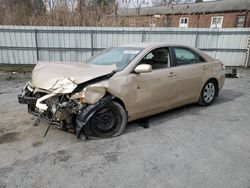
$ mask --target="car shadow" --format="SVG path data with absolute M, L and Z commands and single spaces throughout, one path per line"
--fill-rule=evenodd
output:
M 149 128 L 152 126 L 156 126 L 169 121 L 180 118 L 183 116 L 188 115 L 195 115 L 199 116 L 202 110 L 209 108 L 211 106 L 203 107 L 202 107 L 197 104 L 189 104 L 175 109 L 164 112 L 148 117 L 147 117 L 149 124 Z M 221 105 L 221 104 L 233 101 L 238 98 L 244 95 L 243 93 L 236 90 L 230 89 L 223 89 L 212 105 L 213 106 Z M 141 120 L 137 120 L 129 123 L 128 124 L 123 134 L 127 134 L 145 129 L 140 125 L 140 121 L 143 120 L 142 118 Z
M 232 101 L 244 95 L 243 93 L 236 90 L 230 89 L 225 89 L 221 90 L 221 91 L 218 98 L 216 98 L 216 100 L 214 104 L 212 105 L 217 105 L 228 102 Z

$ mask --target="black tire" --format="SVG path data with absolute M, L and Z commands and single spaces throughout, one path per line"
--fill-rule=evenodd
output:
M 207 106 L 212 104 L 213 103 L 218 92 L 218 88 L 216 82 L 214 80 L 211 80 L 207 81 L 205 85 L 203 87 L 200 95 L 199 104 L 202 106 Z
M 89 138 L 95 139 L 106 138 L 115 137 L 121 135 L 124 130 L 127 124 L 127 114 L 125 110 L 122 105 L 115 101 L 112 101 L 106 105 L 93 114 L 87 125 L 83 128 L 84 134 Z

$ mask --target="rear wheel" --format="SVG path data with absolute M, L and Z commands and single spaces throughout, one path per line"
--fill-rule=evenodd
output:
M 114 137 L 120 135 L 123 131 L 124 130 L 127 123 L 127 114 L 124 108 L 118 103 L 114 101 L 111 101 L 111 102 L 100 109 L 94 113 L 94 114 L 91 118 L 86 127 L 84 127 L 84 133 L 90 138 L 105 138 Z
M 213 80 L 209 80 L 203 87 L 200 97 L 199 104 L 202 106 L 207 106 L 213 103 L 214 100 L 216 96 L 217 90 L 217 86 L 215 82 Z

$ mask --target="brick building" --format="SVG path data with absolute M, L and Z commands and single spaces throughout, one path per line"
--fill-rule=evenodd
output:
M 195 28 L 223 28 L 246 27 L 250 27 L 250 0 L 217 0 L 219 1 L 205 2 L 196 3 L 188 4 L 175 4 L 177 5 L 170 4 L 165 6 L 155 7 L 149 7 L 133 9 L 121 9 L 118 11 L 118 15 L 125 18 L 123 25 L 126 26 L 148 26 L 155 27 L 153 26 L 164 27 L 172 27 Z

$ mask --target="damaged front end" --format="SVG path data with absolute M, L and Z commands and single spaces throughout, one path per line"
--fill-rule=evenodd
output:
M 75 132 L 78 138 L 84 123 L 76 123 L 81 114 L 81 119 L 83 120 L 82 114 L 91 115 L 91 113 L 85 113 L 91 110 L 90 106 L 98 106 L 100 100 L 101 102 L 106 94 L 105 90 L 102 86 L 95 84 L 101 81 L 108 79 L 114 75 L 116 67 L 115 65 L 104 66 L 98 65 L 94 65 L 83 63 L 73 63 L 51 62 L 46 63 L 38 63 L 35 67 L 32 73 L 32 81 L 28 82 L 23 89 L 21 94 L 18 95 L 18 99 L 19 103 L 28 105 L 28 112 L 36 116 L 40 120 L 47 122 L 49 126 L 45 134 L 45 136 L 50 126 L 53 125 L 70 131 L 71 132 Z
M 71 90 L 69 88 L 65 88 L 65 85 L 61 85 L 62 81 L 57 81 L 50 89 L 50 91 L 37 88 L 31 83 L 33 82 L 28 82 L 24 88 L 23 87 L 22 93 L 18 95 L 18 99 L 19 103 L 23 104 L 27 104 L 28 108 L 28 112 L 36 116 L 40 120 L 44 121 L 49 124 L 44 136 L 46 135 L 51 125 L 55 126 L 62 129 L 67 130 L 70 132 L 74 132 L 78 138 L 79 138 L 83 128 L 88 122 L 91 116 L 101 107 L 106 104 L 114 98 L 111 96 L 105 96 L 106 92 L 104 88 L 92 83 L 102 80 L 108 77 L 100 77 L 100 78 L 79 85 L 75 84 L 75 85 L 70 84 L 69 79 L 65 82 L 65 78 L 63 82 L 70 86 Z
M 76 100 L 71 99 L 71 94 L 49 93 L 45 91 L 38 90 L 37 92 L 30 82 L 23 88 L 23 89 L 21 94 L 18 95 L 18 99 L 19 103 L 28 105 L 28 112 L 49 124 L 49 125 L 53 125 L 58 127 L 72 131 L 75 130 L 75 118 L 87 105 L 86 103 L 82 103 L 80 99 L 74 99 Z

